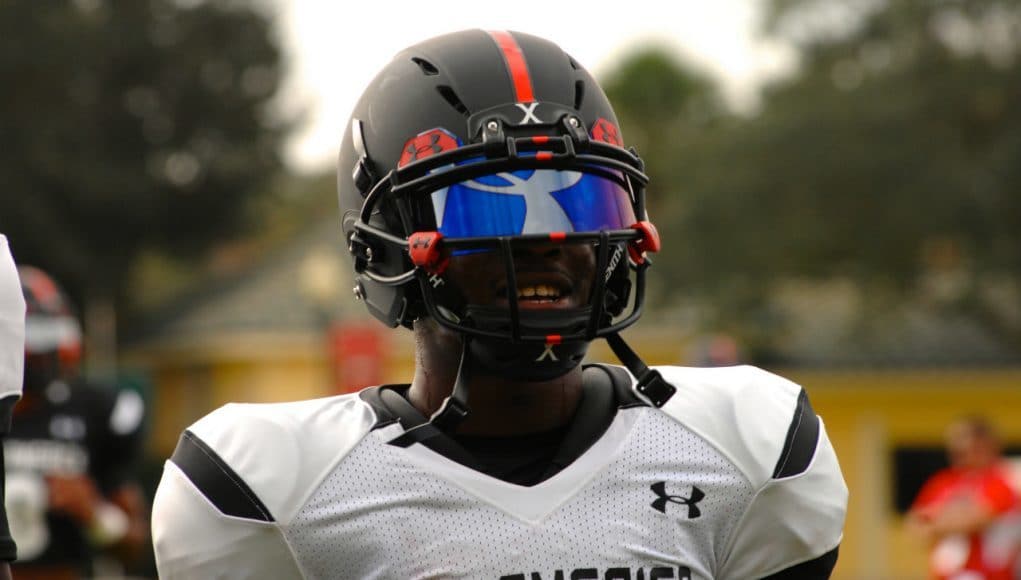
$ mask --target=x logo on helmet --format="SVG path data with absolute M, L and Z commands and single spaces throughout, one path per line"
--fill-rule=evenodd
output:
M 535 359 L 535 362 L 540 362 L 547 359 L 553 362 L 560 361 L 556 355 L 553 350 L 554 344 L 549 344 L 549 343 L 545 345 L 545 349 L 541 355 Z
M 524 113 L 524 116 L 518 124 L 521 125 L 533 123 L 540 124 L 543 122 L 536 116 L 535 110 L 540 103 L 538 102 L 526 103 L 518 103 L 514 104 Z

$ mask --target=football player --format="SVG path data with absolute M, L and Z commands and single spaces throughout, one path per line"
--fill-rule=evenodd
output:
M 946 430 L 946 446 L 950 466 L 936 473 L 925 482 L 915 499 L 906 521 L 909 530 L 930 546 L 930 577 L 936 580 L 953 580 L 970 577 L 988 580 L 1016 580 L 1021 571 L 1021 499 L 1014 480 L 1015 472 L 1003 455 L 1000 437 L 992 424 L 982 416 L 967 416 L 954 421 Z
M 641 315 L 647 268 L 660 242 L 645 212 L 643 163 L 624 143 L 611 105 L 591 74 L 553 43 L 528 34 L 471 30 L 429 39 L 402 52 L 376 76 L 355 108 L 340 149 L 338 181 L 342 226 L 353 261 L 355 295 L 384 325 L 410 327 L 416 336 L 416 372 L 410 384 L 372 387 L 353 395 L 274 405 L 227 405 L 187 428 L 166 467 L 154 502 L 153 531 L 160 578 L 329 578 L 678 579 L 827 578 L 835 561 L 846 508 L 846 488 L 826 432 L 799 385 L 755 368 L 649 368 L 618 336 Z M 581 365 L 591 341 L 606 339 L 625 366 Z
M 92 577 L 94 557 L 100 550 L 111 550 L 126 560 L 139 556 L 148 536 L 145 505 L 132 471 L 137 451 L 144 410 L 140 395 L 132 391 L 114 391 L 73 377 L 81 347 L 81 329 L 62 290 L 50 276 L 36 268 L 22 265 L 17 269 L 27 308 L 24 357 L 24 395 L 15 407 L 12 429 L 4 443 L 7 474 L 6 506 L 19 555 L 13 569 L 16 578 L 65 579 Z
M 14 262 L 5 236 L 0 233 L 0 438 L 4 438 L 10 429 L 13 409 L 21 395 L 24 358 L 24 332 L 26 308 Z M 8 580 L 11 576 L 9 563 L 16 558 L 16 546 L 10 532 L 6 510 L 1 500 L 0 503 L 0 580 Z M 0 500 L 4 498 L 4 461 L 2 445 L 0 447 Z

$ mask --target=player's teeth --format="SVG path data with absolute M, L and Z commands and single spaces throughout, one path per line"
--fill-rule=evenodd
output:
M 519 288 L 518 293 L 518 298 L 559 298 L 560 294 L 559 290 L 549 285 L 540 284 L 538 285 Z

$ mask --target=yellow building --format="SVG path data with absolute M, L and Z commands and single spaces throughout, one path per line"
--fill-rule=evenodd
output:
M 149 339 L 135 345 L 127 355 L 131 365 L 145 370 L 154 386 L 152 435 L 148 449 L 155 458 L 171 454 L 181 429 L 211 410 L 229 401 L 267 402 L 308 398 L 334 394 L 333 362 L 325 335 L 327 312 L 343 319 L 364 319 L 363 308 L 348 296 L 347 266 L 338 255 L 339 235 L 332 221 L 309 230 L 301 239 L 232 280 L 209 287 L 203 293 L 171 309 L 162 324 L 156 326 Z M 782 369 L 778 372 L 804 385 L 823 420 L 841 461 L 851 495 L 845 538 L 835 577 L 844 580 L 908 580 L 925 578 L 925 550 L 903 532 L 897 506 L 912 489 L 904 468 L 919 451 L 939 457 L 944 428 L 953 418 L 966 413 L 983 413 L 1002 429 L 1009 445 L 1021 446 L 1021 369 L 985 370 L 978 369 L 845 371 Z M 650 364 L 675 364 L 683 351 L 675 328 L 657 328 L 649 318 L 628 333 L 628 339 Z M 412 376 L 412 345 L 409 331 L 388 331 L 379 325 L 389 340 L 382 363 L 385 382 L 405 382 Z M 616 362 L 604 344 L 595 344 L 590 359 Z

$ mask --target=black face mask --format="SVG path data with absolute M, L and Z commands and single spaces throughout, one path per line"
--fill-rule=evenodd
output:
M 24 370 L 24 391 L 31 393 L 40 393 L 52 382 L 60 377 L 60 365 L 59 356 L 57 352 L 38 354 L 26 354 Z

